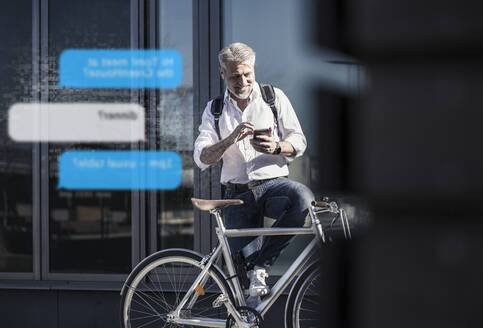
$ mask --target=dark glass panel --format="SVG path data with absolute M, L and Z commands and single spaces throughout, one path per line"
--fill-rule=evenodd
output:
M 175 89 L 160 91 L 160 102 L 158 106 L 159 149 L 177 151 L 183 159 L 183 179 L 180 187 L 172 191 L 160 191 L 157 198 L 159 211 L 158 220 L 158 249 L 176 247 L 193 248 L 193 209 L 190 199 L 193 195 L 193 100 L 193 47 L 192 0 L 160 0 L 159 5 L 159 43 L 161 48 L 173 49 L 179 52 L 183 59 L 183 79 L 181 85 Z
M 2 43 L 0 50 L 0 272 L 33 272 L 32 218 L 32 143 L 18 143 L 10 139 L 8 135 L 8 108 L 17 102 L 32 102 L 32 0 L 21 0 L 13 2 L 6 2 L 2 4 L 0 27 L 0 39 Z
M 50 241 L 50 272 L 95 273 L 125 273 L 131 270 L 131 191 L 69 191 L 57 189 L 58 179 L 58 158 L 64 150 L 130 150 L 130 144 L 87 144 L 74 143 L 70 144 L 49 144 L 49 189 Z M 70 1 L 52 0 L 49 3 L 49 101 L 57 103 L 84 102 L 131 102 L 129 90 L 105 89 L 74 89 L 58 87 L 58 58 L 65 49 L 123 49 L 130 48 L 130 0 L 74 0 Z

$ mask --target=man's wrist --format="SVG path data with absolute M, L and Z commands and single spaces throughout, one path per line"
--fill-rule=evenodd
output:
M 277 154 L 283 156 L 289 157 L 293 157 L 296 156 L 297 153 L 295 149 L 290 142 L 286 141 L 279 141 L 275 148 L 275 150 L 271 153 L 275 155 Z M 279 150 L 276 148 L 280 147 Z
M 281 150 L 281 146 L 280 142 L 277 141 L 275 145 L 275 148 L 273 153 L 274 155 L 278 155 L 280 154 L 282 149 Z

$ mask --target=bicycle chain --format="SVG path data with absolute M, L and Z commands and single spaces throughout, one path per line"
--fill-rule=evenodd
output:
M 242 306 L 236 308 L 242 317 L 247 319 L 254 324 L 253 328 L 263 328 L 264 326 L 264 322 L 262 317 L 260 313 L 254 309 L 250 307 L 246 306 Z M 233 328 L 237 327 L 236 323 L 231 314 L 230 314 L 227 319 L 226 324 L 226 328 Z M 251 319 L 249 314 L 253 314 L 253 318 Z

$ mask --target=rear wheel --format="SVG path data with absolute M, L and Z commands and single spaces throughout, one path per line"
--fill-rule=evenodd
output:
M 321 276 L 320 267 L 318 262 L 314 262 L 302 273 L 292 288 L 287 301 L 285 312 L 285 327 L 290 328 L 311 328 L 320 327 L 321 297 L 320 293 L 321 289 Z
M 126 281 L 121 300 L 121 319 L 123 328 L 160 327 L 192 327 L 189 325 L 177 325 L 168 321 L 168 314 L 174 311 L 202 269 L 200 265 L 201 256 L 193 252 L 182 250 L 165 250 L 152 255 L 139 264 Z M 187 319 L 198 317 L 226 320 L 228 314 L 224 305 L 217 308 L 213 307 L 213 302 L 219 295 L 224 294 L 233 301 L 233 296 L 230 288 L 222 275 L 216 267 L 211 267 L 205 280 L 200 285 L 194 298 L 181 310 L 180 317 Z

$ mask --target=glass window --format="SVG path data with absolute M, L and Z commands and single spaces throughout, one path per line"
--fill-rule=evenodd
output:
M 160 102 L 158 107 L 159 145 L 160 149 L 176 151 L 181 155 L 183 162 L 183 177 L 181 186 L 174 191 L 158 191 L 158 249 L 176 247 L 193 248 L 193 235 L 194 231 L 193 214 L 193 209 L 190 199 L 193 194 L 193 162 L 192 158 L 193 148 L 193 47 L 192 0 L 160 0 L 159 5 L 159 43 L 161 48 L 174 49 L 181 54 L 183 61 L 183 77 L 181 85 L 175 89 L 160 90 Z
M 127 191 L 98 191 L 94 190 L 70 191 L 57 188 L 58 180 L 58 158 L 65 150 L 130 150 L 131 144 L 91 144 L 74 143 L 70 144 L 49 144 L 49 214 L 50 272 L 59 273 L 125 273 L 131 270 L 131 193 Z M 58 63 L 60 54 L 67 49 L 123 49 L 130 48 L 130 0 L 108 0 L 104 1 L 90 0 L 49 0 L 49 102 L 116 102 L 131 102 L 130 90 L 104 89 L 75 89 L 58 87 Z
M 0 190 L 0 272 L 33 272 L 32 198 L 32 143 L 16 143 L 8 137 L 8 121 L 7 116 L 9 107 L 16 103 L 32 101 L 32 1 L 26 0 L 21 0 L 16 2 L 5 2 L 2 7 L 2 20 L 0 24 L 0 37 L 2 44 L 0 51 Z

